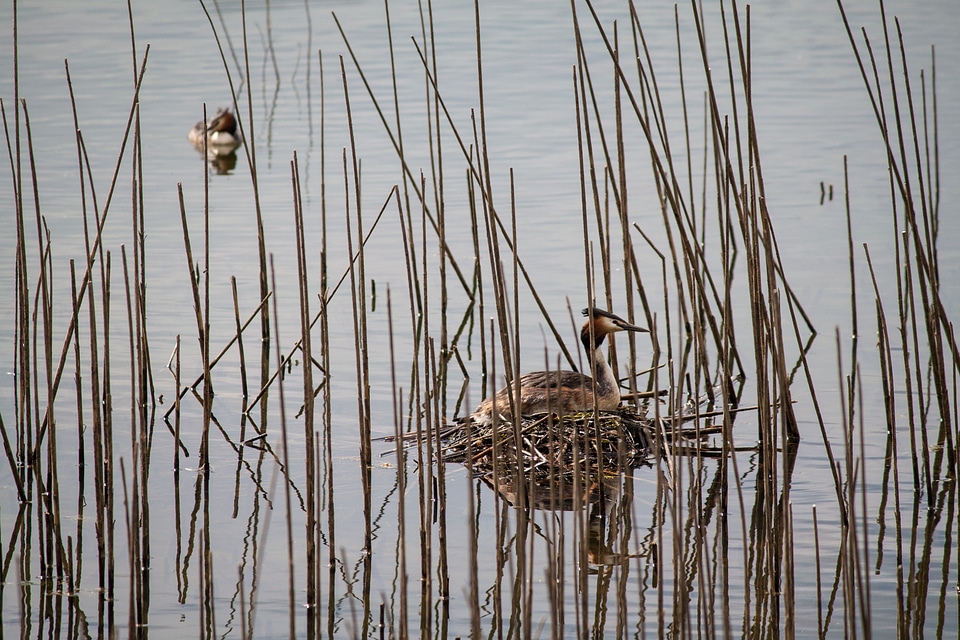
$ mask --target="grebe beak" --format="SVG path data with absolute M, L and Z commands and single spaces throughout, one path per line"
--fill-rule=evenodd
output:
M 615 330 L 623 331 L 642 332 L 649 332 L 649 329 L 628 323 L 618 318 L 619 319 L 614 320 L 613 324 L 616 328 Z
M 643 332 L 649 332 L 648 329 L 632 324 L 621 318 L 609 312 L 599 309 L 593 309 L 585 308 L 582 312 L 584 316 L 588 316 L 594 324 L 594 331 L 605 334 L 622 331 Z

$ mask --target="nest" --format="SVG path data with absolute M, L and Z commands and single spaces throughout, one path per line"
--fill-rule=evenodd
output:
M 547 486 L 557 483 L 586 482 L 588 486 L 649 462 L 650 452 L 648 437 L 651 421 L 626 407 L 612 412 L 585 412 L 562 417 L 552 414 L 525 416 L 515 425 L 510 422 L 501 422 L 496 426 L 478 424 L 467 418 L 446 432 L 442 452 L 443 461 L 466 464 L 477 475 L 494 484 L 501 485 L 501 480 L 518 476 L 533 484 Z
M 692 455 L 700 457 L 721 457 L 725 450 L 721 445 L 708 443 L 709 438 L 722 434 L 721 425 L 704 425 L 700 420 L 757 408 L 751 407 L 705 410 L 708 398 L 692 399 L 672 417 L 650 418 L 628 406 L 595 414 L 591 411 L 564 416 L 545 414 L 523 416 L 516 425 L 505 419 L 495 426 L 480 424 L 467 417 L 446 426 L 439 434 L 442 444 L 437 453 L 442 462 L 460 463 L 511 503 L 543 508 L 568 510 L 596 501 L 605 488 L 629 470 L 653 464 L 655 455 Z M 416 446 L 415 438 L 405 438 L 402 447 Z M 383 441 L 393 442 L 394 438 L 388 435 Z

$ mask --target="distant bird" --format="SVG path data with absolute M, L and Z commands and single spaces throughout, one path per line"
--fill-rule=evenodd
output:
M 209 118 L 205 128 L 202 120 L 191 129 L 188 135 L 189 141 L 197 148 L 202 150 L 204 145 L 204 132 L 206 128 L 206 141 L 208 150 L 215 154 L 230 153 L 242 144 L 242 137 L 238 129 L 236 118 L 229 109 L 218 109 L 215 115 Z
M 521 416 L 550 411 L 562 416 L 596 408 L 600 410 L 611 410 L 616 408 L 621 400 L 619 385 L 608 363 L 601 347 L 607 335 L 622 331 L 647 332 L 647 329 L 633 325 L 613 314 L 599 309 L 583 309 L 583 315 L 588 317 L 582 328 L 580 337 L 587 354 L 593 377 L 570 371 L 541 371 L 528 373 L 519 378 L 520 402 L 517 408 Z M 499 390 L 494 397 L 485 399 L 470 416 L 478 424 L 486 425 L 492 422 L 495 403 L 497 412 L 504 420 L 510 420 L 511 398 L 514 394 L 513 385 L 507 385 Z

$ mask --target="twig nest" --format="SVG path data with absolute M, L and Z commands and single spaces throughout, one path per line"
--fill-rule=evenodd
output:
M 445 435 L 442 453 L 443 461 L 463 463 L 472 469 L 473 473 L 495 484 L 501 484 L 501 478 L 515 477 L 518 473 L 529 482 L 537 484 L 563 482 L 570 483 L 575 479 L 597 482 L 648 462 L 649 455 L 648 436 L 649 420 L 626 407 L 612 412 L 586 412 L 560 417 L 554 414 L 543 414 L 523 417 L 518 424 L 506 421 L 488 425 L 481 425 L 467 418 Z

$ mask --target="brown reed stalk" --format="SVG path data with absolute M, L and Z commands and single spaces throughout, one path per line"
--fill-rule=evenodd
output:
M 11 470 L 16 470 L 18 466 L 11 446 L 9 440 L 7 428 L 3 421 L 2 414 L 0 414 L 0 434 L 2 438 L 4 448 L 4 452 Z M 18 473 L 12 473 L 11 475 L 17 490 L 18 498 L 21 503 L 25 503 L 27 498 L 22 479 Z
M 247 375 L 246 358 L 242 335 L 243 330 L 246 325 L 241 323 L 241 319 L 239 305 L 239 300 L 235 276 L 230 277 L 233 302 L 235 325 L 235 338 L 237 345 L 237 351 L 239 363 L 239 372 L 241 385 L 242 403 L 242 412 L 246 416 L 249 391 Z M 223 350 L 215 359 L 215 361 L 221 357 L 224 352 Z M 241 440 L 244 440 L 244 431 L 241 430 Z M 247 423 L 243 420 L 242 426 Z
M 132 626 L 131 630 L 136 629 L 146 622 L 145 613 L 142 606 L 144 599 L 144 567 L 143 543 L 144 537 L 149 536 L 149 530 L 141 530 L 144 516 L 141 506 L 140 494 L 147 489 L 141 489 L 141 459 L 144 454 L 138 434 L 138 414 L 136 340 L 134 328 L 134 311 L 130 284 L 131 278 L 125 246 L 121 245 L 121 260 L 124 278 L 128 337 L 128 354 L 130 366 L 131 412 L 130 433 L 132 466 L 130 492 L 132 496 L 127 494 L 126 477 L 123 478 L 124 490 L 124 505 L 127 527 L 127 538 L 130 579 L 130 587 L 128 619 Z
M 134 470 L 134 498 L 140 502 L 135 511 L 139 536 L 137 543 L 138 563 L 136 567 L 138 574 L 137 617 L 145 624 L 149 619 L 150 587 L 149 577 L 151 552 L 150 537 L 149 478 L 152 424 L 148 424 L 148 407 L 156 408 L 146 317 L 146 265 L 142 142 L 139 104 L 135 111 L 131 172 L 131 204 L 133 271 L 131 278 L 127 276 L 126 260 L 124 255 L 125 279 L 127 283 L 128 327 L 131 343 L 132 412 L 135 419 L 131 423 L 132 437 L 136 437 L 136 455 L 131 459 L 140 466 Z M 137 52 L 132 7 L 128 0 L 128 16 L 131 41 L 131 59 L 134 83 L 136 79 Z M 131 279 L 133 295 L 131 299 Z
M 335 624 L 334 608 L 335 598 L 335 581 L 337 565 L 334 492 L 335 483 L 333 459 L 332 416 L 332 400 L 330 383 L 323 384 L 323 474 L 323 506 L 327 513 L 326 543 L 328 548 L 327 600 L 326 615 L 328 636 L 332 637 Z M 326 155 L 325 151 L 326 121 L 326 105 L 322 51 L 317 50 L 318 60 L 320 99 L 320 139 L 321 143 L 320 166 L 320 208 L 321 241 L 320 248 L 320 289 L 318 314 L 311 323 L 311 328 L 319 318 L 320 325 L 321 355 L 321 367 L 324 372 L 330 372 L 329 302 L 332 296 L 328 291 L 328 268 L 326 186 Z M 317 606 L 317 615 L 321 616 L 321 607 Z
M 903 589 L 904 584 L 903 567 L 901 509 L 899 466 L 899 458 L 896 417 L 897 413 L 895 399 L 895 376 L 893 368 L 893 360 L 885 314 L 879 287 L 868 247 L 864 243 L 863 247 L 873 286 L 879 339 L 878 352 L 888 436 L 889 461 L 893 474 L 894 513 L 897 551 L 896 555 L 898 620 L 903 620 L 909 615 L 904 608 L 905 604 Z M 908 368 L 908 357 L 903 360 Z M 884 492 L 884 501 L 886 494 L 886 486 Z M 912 456 L 915 463 L 916 458 Z
M 867 482 L 865 477 L 860 488 L 862 523 L 861 525 L 864 533 L 864 544 L 857 548 L 857 569 L 861 616 L 861 624 L 866 637 L 872 637 L 871 591 L 870 587 L 869 558 L 869 546 L 866 542 L 869 533 L 867 503 Z M 866 467 L 866 435 L 864 412 L 864 396 L 861 379 L 858 375 L 859 428 L 860 450 L 860 457 Z
M 480 637 L 481 631 L 478 575 L 479 571 L 479 555 L 477 507 L 473 489 L 479 485 L 471 480 L 474 478 L 472 467 L 473 454 L 471 449 L 468 453 L 466 464 L 466 473 L 471 482 L 465 482 L 467 491 L 466 504 L 467 522 L 469 523 L 467 539 L 467 566 L 468 574 L 466 591 L 465 595 L 469 606 L 470 630 L 470 637 Z
M 198 335 L 203 363 L 203 425 L 198 460 L 203 473 L 205 487 L 209 487 L 210 464 L 209 459 L 209 435 L 212 412 L 213 393 L 212 372 L 210 364 L 211 345 L 210 340 L 210 219 L 209 192 L 209 174 L 205 164 L 208 151 L 207 114 L 206 104 L 203 104 L 203 119 L 204 125 L 202 150 L 204 175 L 203 192 L 203 239 L 204 255 L 203 280 L 204 290 L 202 312 L 199 307 L 199 296 L 195 289 L 194 297 L 201 317 L 198 318 Z
M 178 492 L 179 482 L 180 461 L 181 439 L 181 394 L 177 393 L 175 397 L 173 405 L 174 413 L 174 458 L 173 462 L 174 478 L 174 483 Z M 173 357 L 174 361 L 174 365 L 173 374 L 175 387 L 180 390 L 181 374 L 181 337 L 178 333 L 176 337 Z M 179 510 L 176 515 L 179 519 Z M 180 504 L 178 499 L 175 504 Z
M 448 259 L 446 232 L 446 213 L 444 205 L 443 160 L 438 104 L 436 95 L 431 105 L 429 84 L 425 87 L 426 95 L 428 137 L 432 177 L 439 261 L 438 267 L 440 295 L 440 357 L 433 376 L 435 391 L 433 395 L 435 416 L 437 475 L 438 530 L 439 564 L 438 568 L 439 594 L 444 609 L 442 634 L 447 635 L 446 623 L 449 617 L 450 590 L 447 545 L 446 515 L 447 495 L 445 466 L 440 460 L 441 443 L 440 426 L 447 413 L 447 381 L 448 361 L 450 357 L 447 321 L 448 305 L 447 274 L 449 265 L 459 274 L 457 262 Z M 430 59 L 435 77 L 437 72 L 437 61 L 433 23 L 432 2 L 428 0 L 427 6 L 429 30 L 425 25 L 422 3 L 420 9 L 422 36 L 425 44 L 430 42 Z M 394 87 L 398 137 L 400 129 L 399 105 L 396 99 L 396 75 L 393 65 L 393 54 L 391 41 L 391 74 Z M 421 194 L 426 195 L 425 179 L 421 175 Z M 422 218 L 427 217 L 428 209 L 424 205 Z M 426 252 L 426 240 L 424 235 L 424 252 Z M 402 156 L 400 164 L 406 164 Z M 436 140 L 432 134 L 436 130 Z
M 137 387 L 141 395 L 142 417 L 142 425 L 146 423 L 146 409 L 148 405 L 155 407 L 155 399 L 145 310 L 146 302 L 146 255 L 144 239 L 145 231 L 143 181 L 143 160 L 142 155 L 140 109 L 138 105 L 135 111 L 134 132 L 134 142 L 132 152 L 133 160 L 131 164 L 132 230 L 133 262 L 137 308 L 136 319 L 138 351 L 140 351 L 138 362 L 140 364 L 138 376 L 142 379 Z M 137 80 L 137 51 L 132 3 L 128 0 L 127 5 L 128 20 L 131 43 L 131 60 L 134 85 Z
M 521 378 L 520 355 L 520 314 L 519 291 L 519 260 L 518 256 L 519 250 L 516 218 L 517 218 L 514 174 L 512 167 L 509 171 L 510 225 L 510 235 L 512 250 L 512 282 L 511 286 L 513 293 L 512 301 L 513 313 L 511 330 L 513 338 L 509 351 L 513 356 L 507 361 L 512 363 L 513 369 L 508 377 L 508 381 L 517 381 Z M 521 387 L 517 384 L 513 387 L 515 393 L 513 407 L 520 407 Z M 519 449 L 520 443 L 519 431 L 520 425 L 518 420 L 513 420 L 515 443 Z M 527 496 L 526 492 L 522 492 L 520 506 L 525 508 Z M 522 486 L 524 479 L 518 476 L 516 485 Z M 501 302 L 499 296 L 496 301 Z
M 489 161 L 486 156 L 482 117 L 478 122 L 475 114 L 472 119 L 473 125 L 474 146 L 478 151 L 478 164 L 483 165 L 477 178 L 478 192 L 483 196 L 481 200 L 488 259 L 494 298 L 494 308 L 500 342 L 501 355 L 504 365 L 504 376 L 508 385 L 513 379 L 515 368 L 513 363 L 514 351 L 508 326 L 509 311 L 505 302 L 510 299 L 507 293 L 503 262 L 500 252 L 500 238 L 492 209 L 491 179 L 487 173 L 489 169 Z M 479 17 L 479 8 L 475 4 L 475 24 L 478 53 L 480 48 Z M 512 413 L 516 398 L 510 396 L 509 401 Z M 482 64 L 478 61 L 478 70 L 482 70 Z
M 135 516 L 131 513 L 132 508 L 128 493 L 124 460 L 120 458 L 121 479 L 124 497 L 123 501 L 125 530 L 128 543 L 128 566 L 132 568 L 136 566 L 136 546 L 133 521 Z M 139 624 L 136 613 L 137 571 L 130 570 L 128 579 L 127 614 L 128 637 L 138 637 L 137 631 Z
M 203 512 L 202 525 L 199 537 L 199 559 L 198 566 L 199 590 L 201 601 L 199 608 L 199 626 L 204 636 L 211 637 L 216 629 L 213 569 L 210 529 L 209 493 L 204 490 L 204 496 L 200 503 Z M 202 475 L 198 476 L 197 489 L 203 489 L 206 484 Z
M 415 387 L 417 391 L 417 425 L 418 435 L 423 445 L 422 453 L 424 464 L 420 474 L 423 478 L 425 492 L 420 496 L 422 503 L 421 516 L 422 572 L 425 577 L 423 587 L 421 633 L 431 636 L 434 632 L 432 611 L 435 579 L 442 599 L 445 589 L 442 579 L 445 558 L 438 554 L 438 576 L 433 576 L 434 558 L 434 526 L 437 520 L 437 490 L 433 464 L 434 456 L 434 406 L 430 397 L 435 397 L 433 382 L 436 378 L 435 361 L 431 367 L 430 314 L 423 311 L 429 307 L 429 277 L 426 209 L 421 201 L 420 224 L 420 272 L 414 283 L 419 282 L 420 289 L 416 296 L 421 307 L 417 309 L 421 335 L 417 340 L 417 358 L 422 360 L 423 382 L 418 379 Z M 424 183 L 424 177 L 421 173 L 421 188 Z M 408 216 L 411 229 L 413 225 Z M 416 266 L 411 265 L 414 272 Z
M 428 408 L 428 417 L 432 408 L 432 418 L 430 422 L 434 443 L 427 448 L 430 453 L 436 452 L 431 458 L 437 462 L 437 472 L 432 478 L 433 491 L 434 519 L 437 524 L 437 540 L 438 552 L 437 575 L 438 598 L 442 608 L 441 619 L 442 627 L 438 630 L 445 635 L 447 631 L 447 622 L 449 618 L 450 586 L 447 523 L 447 493 L 445 467 L 441 458 L 443 415 L 440 408 L 441 386 L 442 377 L 438 370 L 438 360 L 435 343 L 432 339 L 428 344 L 428 371 L 433 382 L 433 391 L 430 399 L 432 406 Z
M 289 482 L 284 482 L 284 488 L 287 559 L 289 568 L 287 586 L 288 608 L 288 627 L 289 637 L 296 637 L 296 614 L 297 608 L 295 596 L 294 553 L 292 522 L 291 495 Z M 283 381 L 281 377 L 278 388 L 281 428 L 281 445 L 283 466 L 289 468 L 290 462 Z M 271 289 L 276 292 L 276 276 L 272 253 L 270 257 Z M 280 358 L 281 351 L 278 332 L 274 332 L 275 344 L 279 367 L 281 365 Z M 273 298 L 273 315 L 274 325 L 279 327 L 279 321 L 276 298 Z M 304 366 L 313 366 L 310 362 Z
M 207 146 L 206 124 L 207 120 L 205 104 L 203 115 L 204 128 L 202 157 L 204 174 L 203 207 L 203 233 L 204 261 L 203 300 L 200 294 L 200 268 L 193 258 L 182 192 L 182 184 L 178 186 L 184 241 L 193 294 L 199 346 L 203 365 L 203 390 L 200 399 L 202 407 L 202 425 L 198 458 L 199 472 L 195 484 L 195 498 L 193 518 L 203 509 L 203 523 L 200 533 L 199 555 L 200 585 L 203 601 L 201 613 L 201 627 L 209 632 L 214 628 L 212 555 L 209 550 L 209 507 L 210 465 L 209 434 L 213 417 L 212 409 L 213 395 L 212 372 L 210 353 L 210 269 L 209 182 L 206 168 Z M 188 563 L 184 562 L 184 575 Z M 191 548 L 194 539 L 191 534 Z
M 371 490 L 370 401 L 370 383 L 368 353 L 365 267 L 363 237 L 361 178 L 355 140 L 349 90 L 344 62 L 341 56 L 340 67 L 350 141 L 349 150 L 345 148 L 342 155 L 344 183 L 345 213 L 348 253 L 353 256 L 354 241 L 351 222 L 351 209 L 356 217 L 357 237 L 360 241 L 356 266 L 351 262 L 350 269 L 353 327 L 355 339 L 355 355 L 356 377 L 358 389 L 358 417 L 360 448 L 360 469 L 364 509 L 364 549 L 370 551 L 372 544 L 371 513 L 372 508 Z M 364 555 L 364 593 L 369 593 L 370 579 L 370 553 Z M 366 635 L 370 618 L 370 601 L 364 598 L 362 635 Z M 354 199 L 352 204 L 350 197 L 351 182 Z
M 393 30 L 391 26 L 389 0 L 384 0 L 384 13 L 388 55 L 390 63 L 390 74 L 394 115 L 394 125 L 396 133 L 395 146 L 401 166 L 401 171 L 403 178 L 403 199 L 404 207 L 407 211 L 411 210 L 410 198 L 408 186 L 413 180 L 413 175 L 402 171 L 407 165 L 403 142 L 402 127 L 396 67 L 396 60 L 393 39 Z M 425 200 L 425 193 L 421 182 L 421 188 L 417 191 L 421 201 Z M 436 229 L 436 222 L 431 215 L 430 219 Z M 351 50 L 349 50 L 355 64 L 357 62 Z M 423 203 L 422 208 L 425 212 L 427 207 Z M 370 88 L 363 80 L 369 93 Z M 344 31 L 340 28 L 341 37 Z M 418 297 L 420 293 L 419 287 L 417 293 Z
M 14 329 L 15 363 L 18 373 L 14 403 L 16 443 L 17 447 L 16 458 L 23 460 L 26 440 L 24 432 L 30 430 L 25 425 L 30 418 L 26 403 L 28 402 L 29 350 L 28 342 L 29 328 L 29 313 L 27 275 L 26 240 L 23 218 L 22 196 L 20 192 L 19 101 L 15 109 L 17 124 L 15 135 L 17 142 L 17 159 L 14 160 L 5 108 L 0 100 L 0 113 L 3 119 L 5 136 L 10 165 L 15 173 L 16 225 L 16 244 L 14 304 L 17 311 Z M 11 450 L 11 474 L 17 477 L 17 482 L 21 489 L 26 478 L 26 470 L 12 462 L 13 454 Z M 16 45 L 16 7 L 14 7 L 14 44 Z M 9 450 L 6 428 L 3 432 L 5 445 Z M 23 504 L 25 495 L 21 492 L 21 501 Z M 14 46 L 14 60 L 16 61 L 16 46 Z M 15 66 L 15 86 L 16 84 L 16 63 Z
M 29 292 L 23 193 L 23 172 L 20 115 L 19 70 L 18 5 L 14 0 L 12 28 L 14 100 L 14 142 L 11 146 L 10 132 L 4 106 L 0 103 L 9 160 L 13 173 L 16 228 L 16 272 L 15 303 L 18 310 L 14 339 L 17 346 L 16 351 L 17 390 L 15 398 L 17 455 L 18 460 L 25 460 L 25 448 L 29 446 L 31 436 L 29 400 L 30 361 L 29 352 Z M 19 474 L 21 483 L 27 480 L 27 469 L 16 470 L 18 466 L 11 466 L 12 473 Z M 16 525 L 19 530 L 21 521 L 19 517 Z
M 392 612 L 397 619 L 397 635 L 402 638 L 408 636 L 408 604 L 407 599 L 408 579 L 406 553 L 406 508 L 405 504 L 406 488 L 406 452 L 404 446 L 404 434 L 401 417 L 402 398 L 403 390 L 397 386 L 396 375 L 396 366 L 391 293 L 389 286 L 386 291 L 391 381 L 395 447 L 397 484 L 397 523 L 398 527 L 397 548 L 397 568 L 399 587 L 399 612 Z
M 420 407 L 422 398 L 419 357 L 423 333 L 420 323 L 420 317 L 423 312 L 415 254 L 412 218 L 409 209 L 403 210 L 399 192 L 395 190 L 393 194 L 396 202 L 404 259 L 410 315 L 412 344 L 414 355 L 411 364 L 408 419 L 407 429 L 412 427 L 417 449 L 417 463 L 420 469 L 431 463 L 426 457 L 422 418 Z M 429 523 L 426 512 L 428 484 L 423 473 L 418 475 L 417 483 L 420 553 L 421 609 L 421 622 L 423 618 L 425 595 L 429 578 L 429 564 L 427 556 L 428 542 L 425 535 L 429 530 Z
M 30 122 L 26 101 L 21 99 L 27 148 L 27 159 L 29 164 L 34 203 L 37 234 L 39 272 L 33 304 L 32 325 L 28 330 L 32 344 L 33 399 L 35 436 L 34 454 L 28 462 L 34 474 L 39 497 L 44 507 L 37 512 L 38 537 L 40 541 L 40 576 L 46 577 L 54 574 L 54 545 L 62 552 L 62 547 L 59 537 L 59 494 L 57 490 L 57 458 L 55 433 L 51 428 L 46 453 L 47 471 L 44 475 L 40 449 L 42 445 L 40 411 L 41 403 L 45 406 L 44 423 L 55 424 L 52 404 L 55 394 L 52 375 L 52 332 L 53 276 L 50 253 L 51 249 L 50 235 L 40 211 L 39 190 Z M 38 339 L 42 340 L 42 351 L 46 398 L 42 401 L 40 397 L 41 385 L 38 379 L 42 365 L 37 361 L 41 350 L 37 344 Z
M 310 329 L 309 287 L 303 213 L 303 207 L 298 160 L 295 152 L 291 166 L 296 238 L 298 274 L 298 289 L 300 304 L 301 338 L 303 357 L 303 395 L 304 443 L 312 443 L 314 436 L 314 391 L 313 372 L 314 362 Z M 318 605 L 316 597 L 317 585 L 314 580 L 317 560 L 316 540 L 315 535 L 317 502 L 314 490 L 315 484 L 316 462 L 313 455 L 313 447 L 308 444 L 305 448 L 306 493 L 306 586 L 308 611 L 312 611 Z M 314 615 L 307 615 L 307 635 L 312 637 L 317 633 Z
M 176 540 L 175 564 L 178 568 L 182 566 L 183 551 L 182 544 L 183 539 L 180 494 L 180 457 L 181 395 L 177 393 L 174 402 L 175 415 L 174 432 L 175 445 L 174 450 L 173 482 L 174 498 L 174 513 Z M 178 333 L 175 340 L 174 365 L 173 372 L 175 387 L 180 390 L 181 370 L 181 337 Z M 179 571 L 175 571 L 177 581 L 178 601 L 184 602 L 186 587 L 183 574 Z

